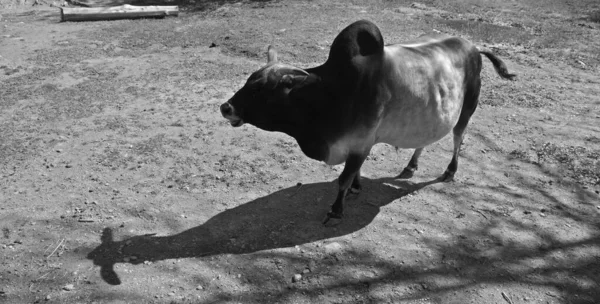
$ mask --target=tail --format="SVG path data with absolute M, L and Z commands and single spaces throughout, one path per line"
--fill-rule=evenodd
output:
M 516 76 L 516 74 L 512 74 L 508 72 L 507 68 L 503 61 L 493 54 L 489 52 L 485 51 L 480 51 L 480 54 L 482 54 L 486 56 L 492 63 L 496 71 L 502 78 L 510 80 L 514 80 Z

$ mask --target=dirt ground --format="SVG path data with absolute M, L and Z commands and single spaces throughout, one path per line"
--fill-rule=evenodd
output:
M 6 4 L 0 13 L 0 268 L 0 303 L 509 303 L 600 303 L 600 4 L 596 1 L 539 0 L 523 1 L 459 0 L 455 1 L 310 1 L 192 1 L 182 6 L 181 16 L 164 19 L 61 23 L 57 7 Z M 517 81 L 503 81 L 485 59 L 481 103 L 468 129 L 455 182 L 435 183 L 450 161 L 452 143 L 449 137 L 427 148 L 413 180 L 394 180 L 413 152 L 376 145 L 363 167 L 364 191 L 348 201 L 345 220 L 336 228 L 320 225 L 336 194 L 336 180 L 343 166 L 329 166 L 306 158 L 291 137 L 246 126 L 234 129 L 219 113 L 219 108 L 265 60 L 266 45 L 275 45 L 281 61 L 307 68 L 324 62 L 332 40 L 342 28 L 359 19 L 368 19 L 379 25 L 387 43 L 401 42 L 435 30 L 465 37 L 500 56 L 518 77 Z

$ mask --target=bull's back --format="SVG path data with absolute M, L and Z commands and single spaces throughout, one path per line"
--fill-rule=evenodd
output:
M 440 35 L 422 37 L 410 43 L 387 46 L 385 49 L 383 87 L 388 100 L 385 105 L 384 114 L 376 136 L 377 142 L 383 142 L 403 148 L 420 148 L 437 141 L 449 133 L 456 124 L 460 115 L 464 98 L 465 81 L 468 73 L 476 72 L 479 76 L 479 71 L 467 71 L 474 68 L 470 61 L 479 59 L 478 50 L 467 41 L 459 38 Z

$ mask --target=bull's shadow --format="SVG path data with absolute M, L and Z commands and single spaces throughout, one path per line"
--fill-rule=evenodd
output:
M 356 197 L 347 199 L 344 221 L 336 227 L 325 227 L 321 223 L 335 197 L 337 186 L 336 182 L 308 184 L 287 188 L 219 213 L 203 224 L 175 235 L 167 236 L 141 235 L 115 242 L 111 228 L 104 229 L 100 245 L 88 254 L 88 258 L 101 268 L 101 275 L 108 284 L 120 284 L 120 280 L 112 268 L 117 263 L 125 263 L 138 264 L 147 261 L 193 257 L 200 257 L 228 253 L 235 254 L 250 253 L 262 250 L 294 246 L 348 234 L 359 230 L 368 225 L 379 212 L 380 208 L 403 196 L 439 181 L 435 180 L 419 183 L 389 178 L 373 180 L 363 178 L 363 192 Z

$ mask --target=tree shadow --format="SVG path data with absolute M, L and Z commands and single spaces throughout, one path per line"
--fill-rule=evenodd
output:
M 341 224 L 334 227 L 325 227 L 321 222 L 333 200 L 328 197 L 324 199 L 324 193 L 332 193 L 333 183 L 318 183 L 296 186 L 281 190 L 220 213 L 201 225 L 174 235 L 167 236 L 145 235 L 135 236 L 119 241 L 114 240 L 112 228 L 105 228 L 101 238 L 102 243 L 86 256 L 101 268 L 101 276 L 108 284 L 117 285 L 122 283 L 113 269 L 116 263 L 140 264 L 146 261 L 209 256 L 223 254 L 244 254 L 269 249 L 289 247 L 349 234 L 359 230 L 371 223 L 381 208 L 395 200 L 429 185 L 440 182 L 438 179 L 419 183 L 389 178 L 373 180 L 363 178 L 364 191 L 357 197 L 348 199 L 345 217 Z

